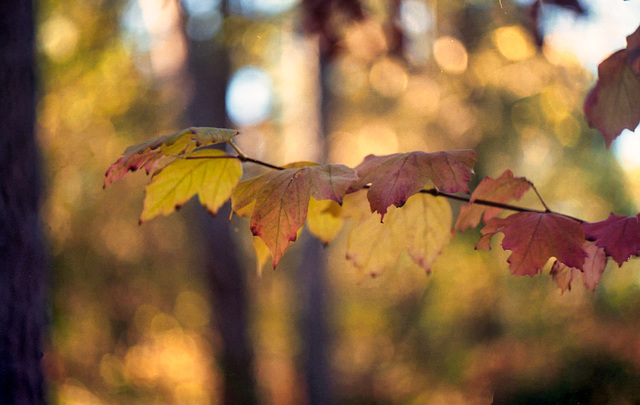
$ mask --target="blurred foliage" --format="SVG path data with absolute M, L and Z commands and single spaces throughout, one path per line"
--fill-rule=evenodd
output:
M 42 0 L 38 16 L 41 92 L 38 104 L 38 132 L 46 167 L 46 198 L 43 209 L 54 267 L 51 283 L 51 340 L 45 358 L 53 403 L 72 404 L 218 403 L 220 388 L 217 359 L 221 349 L 211 313 L 225 309 L 210 306 L 198 256 L 210 241 L 193 241 L 188 216 L 174 215 L 137 226 L 142 200 L 142 177 L 130 176 L 102 192 L 103 173 L 127 146 L 178 129 L 189 86 L 176 86 L 153 69 L 151 43 L 125 23 L 138 2 Z M 515 2 L 473 1 L 405 1 L 406 13 L 397 16 L 384 0 L 363 1 L 364 19 L 339 26 L 339 50 L 327 66 L 328 160 L 354 166 L 367 154 L 473 148 L 479 152 L 476 181 L 487 175 L 495 177 L 507 168 L 533 181 L 552 209 L 589 220 L 603 220 L 609 213 L 634 214 L 638 211 L 637 173 L 623 173 L 596 134 L 586 126 L 580 103 L 593 78 L 572 56 L 545 45 L 538 47 L 527 28 L 526 13 Z M 570 293 L 560 294 L 549 277 L 515 278 L 509 274 L 504 251 L 475 252 L 478 230 L 468 230 L 448 245 L 428 276 L 410 263 L 388 270 L 375 279 L 365 278 L 345 261 L 345 232 L 329 247 L 333 379 L 340 404 L 427 404 L 500 403 L 638 403 L 636 386 L 640 371 L 640 280 L 636 262 L 609 267 L 593 295 L 578 285 Z M 318 44 L 301 33 L 297 7 L 273 16 L 236 12 L 224 18 L 213 40 L 224 41 L 236 68 L 249 64 L 262 68 L 273 77 L 274 96 L 270 119 L 243 129 L 239 141 L 249 154 L 282 163 L 318 154 Z M 247 223 L 234 217 L 249 274 L 251 325 L 262 404 L 298 404 L 304 396 L 297 364 L 301 348 L 296 319 L 298 295 L 291 272 L 303 258 L 295 245 L 277 270 L 257 278 Z M 402 54 L 391 39 L 390 21 L 403 25 Z

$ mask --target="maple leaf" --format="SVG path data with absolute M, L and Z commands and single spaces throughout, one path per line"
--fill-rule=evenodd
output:
M 523 195 L 532 186 L 525 177 L 515 177 L 510 170 L 506 170 L 501 176 L 495 179 L 487 177 L 480 182 L 471 195 L 470 204 L 462 206 L 456 222 L 455 229 L 461 231 L 474 227 L 478 225 L 484 212 L 483 222 L 486 223 L 491 219 L 497 216 L 502 210 L 501 208 L 488 206 L 477 204 L 472 204 L 477 200 L 481 200 L 499 203 L 506 203 L 512 200 L 519 200 Z
M 606 220 L 595 223 L 583 223 L 582 226 L 585 232 L 587 239 L 594 240 L 597 246 L 603 247 L 607 255 L 613 258 L 620 266 L 632 256 L 637 256 L 640 251 L 640 215 L 633 217 L 627 217 L 611 214 Z
M 285 170 L 273 171 L 251 179 L 240 182 L 232 194 L 232 200 L 233 210 L 237 212 L 255 201 L 250 220 L 250 228 L 253 234 L 260 237 L 269 248 L 272 255 L 273 268 L 275 268 L 287 246 L 292 242 L 296 240 L 297 232 L 305 222 L 309 206 L 310 197 L 320 200 L 330 199 L 340 204 L 350 184 L 357 180 L 356 172 L 352 169 L 342 165 L 319 165 L 303 162 L 285 166 Z
M 369 155 L 355 168 L 360 180 L 351 187 L 350 192 L 359 190 L 370 184 L 367 196 L 370 204 L 371 212 L 378 212 L 383 220 L 389 206 L 393 205 L 397 207 L 403 206 L 409 197 L 417 193 L 430 181 L 441 191 L 453 193 L 458 191 L 469 192 L 467 182 L 471 179 L 472 169 L 477 159 L 475 151 L 471 150 L 462 150 L 458 151 L 446 151 L 431 153 L 417 151 L 408 153 L 400 153 L 383 156 Z
M 583 247 L 587 254 L 582 271 L 577 268 L 568 266 L 557 260 L 553 265 L 550 273 L 557 284 L 563 292 L 571 289 L 571 283 L 576 280 L 580 274 L 584 284 L 587 289 L 594 291 L 597 284 L 598 284 L 605 269 L 607 258 L 603 248 L 599 247 L 594 242 L 586 241 Z
M 450 204 L 443 198 L 420 194 L 408 199 L 405 206 L 400 209 L 391 207 L 383 224 L 374 216 L 368 215 L 356 221 L 348 237 L 347 258 L 352 261 L 354 265 L 366 273 L 374 276 L 380 274 L 383 270 L 396 264 L 402 252 L 408 252 L 412 260 L 419 265 L 428 273 L 433 263 L 445 245 L 450 241 L 452 216 Z
M 193 151 L 196 147 L 227 142 L 240 132 L 236 130 L 206 127 L 191 127 L 178 132 L 154 138 L 139 144 L 128 147 L 120 158 L 107 169 L 103 188 L 121 178 L 129 172 L 144 168 L 147 174 L 151 173 L 158 165 L 163 157 L 172 157 Z
M 609 148 L 614 139 L 625 129 L 634 130 L 640 122 L 640 26 L 634 33 L 627 38 L 627 48 L 618 51 L 607 58 L 598 67 L 598 80 L 594 88 L 589 92 L 584 105 L 584 113 L 590 125 L 596 128 L 603 134 L 607 148 Z
M 209 149 L 195 152 L 188 156 L 202 159 L 178 159 L 154 174 L 152 181 L 145 187 L 146 193 L 140 223 L 148 220 L 158 215 L 166 215 L 180 207 L 197 193 L 201 204 L 206 207 L 209 212 L 215 215 L 217 211 L 230 196 L 233 188 L 239 181 L 242 175 L 242 165 L 236 158 L 224 158 L 225 153 L 218 150 Z
M 554 257 L 569 266 L 582 269 L 587 254 L 582 247 L 585 241 L 584 231 L 578 222 L 560 215 L 549 213 L 521 212 L 503 218 L 492 218 L 481 231 L 483 236 L 476 245 L 476 249 L 490 250 L 490 238 L 499 231 L 505 235 L 502 244 L 502 248 L 513 251 L 507 260 L 512 274 L 519 276 L 524 275 L 535 276 L 546 263 L 550 257 Z
M 332 200 L 317 200 L 311 197 L 309 205 L 307 223 L 308 229 L 312 234 L 320 239 L 325 245 L 332 241 L 341 229 L 344 221 L 341 215 L 342 207 L 336 202 Z

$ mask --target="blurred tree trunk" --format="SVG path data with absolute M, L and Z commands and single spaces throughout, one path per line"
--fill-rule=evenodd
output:
M 223 349 L 220 367 L 223 374 L 224 384 L 223 403 L 229 405 L 251 405 L 257 403 L 253 351 L 248 332 L 248 297 L 244 270 L 239 261 L 230 228 L 229 217 L 229 203 L 214 218 L 200 206 L 195 216 L 201 231 L 200 237 L 206 254 L 203 258 L 205 265 L 215 317 L 223 345 Z M 188 62 L 189 74 L 193 84 L 193 93 L 186 115 L 190 126 L 227 126 L 225 99 L 226 89 L 230 73 L 230 64 L 228 51 L 219 37 L 206 41 L 188 41 Z M 226 2 L 222 2 L 221 8 L 226 16 Z
M 328 283 L 326 254 L 320 240 L 306 232 L 306 237 L 301 264 L 297 270 L 297 284 L 300 294 L 299 326 L 303 345 L 301 364 L 304 374 L 306 384 L 307 400 L 310 405 L 329 405 L 335 403 L 331 376 L 329 347 L 331 343 L 331 332 L 328 319 L 330 296 L 330 290 Z M 329 117 L 328 110 L 329 96 L 327 78 L 329 59 L 328 55 L 320 49 L 318 61 L 318 69 L 319 95 L 318 99 L 320 140 L 322 144 L 320 148 L 322 161 L 326 160 L 327 140 L 326 135 Z
M 3 0 L 0 4 L 0 351 L 0 404 L 44 404 L 44 381 L 40 363 L 42 355 L 42 336 L 44 324 L 44 279 L 46 271 L 46 263 L 41 234 L 39 212 L 40 186 L 38 172 L 38 159 L 34 133 L 35 117 L 34 19 L 33 4 L 29 1 Z

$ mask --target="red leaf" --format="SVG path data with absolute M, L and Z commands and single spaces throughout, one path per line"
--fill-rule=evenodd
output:
M 495 207 L 490 207 L 472 203 L 476 200 L 482 200 L 500 203 L 506 203 L 512 200 L 519 200 L 525 192 L 529 190 L 530 184 L 526 178 L 522 177 L 514 177 L 510 170 L 506 170 L 501 176 L 495 179 L 487 177 L 480 182 L 471 195 L 470 204 L 462 206 L 456 222 L 455 229 L 462 231 L 469 228 L 477 226 L 480 222 L 483 212 L 485 217 L 483 220 L 485 224 L 500 213 L 503 209 Z
M 444 192 L 469 192 L 467 182 L 471 179 L 472 169 L 477 159 L 475 152 L 471 150 L 452 151 L 429 153 L 419 151 L 382 156 L 368 155 L 356 169 L 360 180 L 352 186 L 349 192 L 360 190 L 367 184 L 371 184 L 367 194 L 372 213 L 376 211 L 381 214 L 381 221 L 387 211 L 388 206 L 402 207 L 409 197 L 419 192 L 429 181 L 433 182 L 438 189 Z
M 490 239 L 495 233 L 502 232 L 505 236 L 502 242 L 502 248 L 513 251 L 508 259 L 510 269 L 513 274 L 518 276 L 523 275 L 535 276 L 546 263 L 550 257 L 556 257 L 560 262 L 582 270 L 587 254 L 582 247 L 585 241 L 584 232 L 579 223 L 571 219 L 556 214 L 548 213 L 520 212 L 505 218 L 492 218 L 481 231 L 483 235 L 475 248 L 490 250 Z
M 635 130 L 640 121 L 640 26 L 634 33 L 627 38 L 627 48 L 616 52 L 602 62 L 598 67 L 598 81 L 593 89 L 589 92 L 584 105 L 584 113 L 590 125 L 598 129 L 603 135 L 608 149 L 614 140 L 624 129 Z
M 640 252 L 640 215 L 633 217 L 627 217 L 611 214 L 606 220 L 595 223 L 583 223 L 582 226 L 588 240 L 595 240 L 596 246 L 603 247 L 607 255 L 611 257 L 617 262 L 619 266 L 629 259 L 632 255 L 637 256 Z
M 556 260 L 551 270 L 551 275 L 563 292 L 571 289 L 571 283 L 581 274 L 583 283 L 587 289 L 594 291 L 596 286 L 599 282 L 606 266 L 607 258 L 603 248 L 598 247 L 595 243 L 587 241 L 584 245 L 584 249 L 588 255 L 583 266 L 583 271 L 574 267 L 570 267 Z
M 236 212 L 256 201 L 250 218 L 250 228 L 253 234 L 260 237 L 268 247 L 272 255 L 274 269 L 288 245 L 296 239 L 298 230 L 302 227 L 305 222 L 309 206 L 310 197 L 320 200 L 331 200 L 341 203 L 344 196 L 350 185 L 357 180 L 357 175 L 353 169 L 340 165 L 317 165 L 309 163 L 290 164 L 285 170 L 269 172 L 258 177 L 240 182 L 236 187 L 232 196 L 233 208 Z

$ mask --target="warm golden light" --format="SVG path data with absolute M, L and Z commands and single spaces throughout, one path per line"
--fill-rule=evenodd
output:
M 435 59 L 439 67 L 446 72 L 454 74 L 461 74 L 466 71 L 468 62 L 468 54 L 464 44 L 454 37 L 444 36 L 435 40 L 433 47 L 433 51 Z
M 385 57 L 377 60 L 370 69 L 369 80 L 371 85 L 376 91 L 384 96 L 391 97 L 396 97 L 399 95 L 407 88 L 408 76 L 403 65 L 398 61 L 389 57 Z
M 535 49 L 528 36 L 520 26 L 510 26 L 508 27 L 501 27 L 495 30 L 492 38 L 500 53 L 506 58 L 512 61 L 522 61 L 531 58 L 535 53 Z

